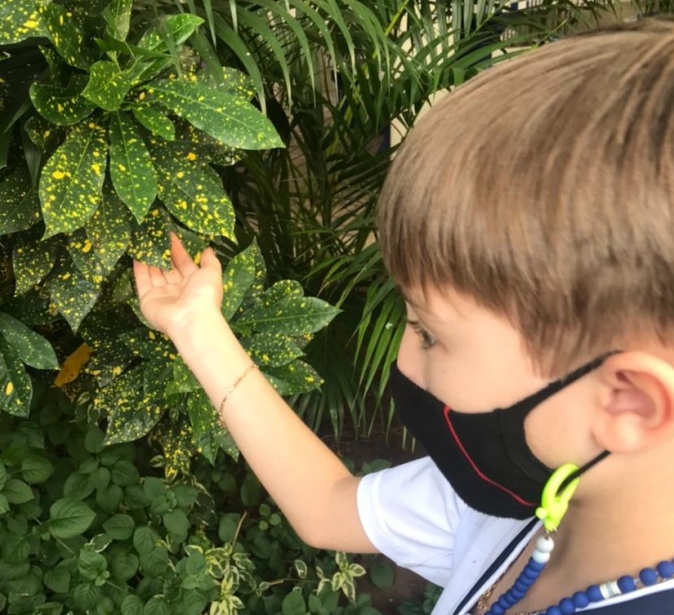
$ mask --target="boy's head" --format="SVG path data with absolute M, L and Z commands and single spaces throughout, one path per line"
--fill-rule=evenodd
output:
M 671 340 L 674 333 L 674 22 L 648 20 L 634 25 L 562 40 L 487 71 L 437 104 L 412 131 L 395 160 L 380 201 L 380 234 L 385 263 L 405 294 L 421 296 L 428 290 L 456 293 L 505 318 L 521 336 L 528 354 L 545 376 L 560 375 L 580 362 L 609 350 L 626 347 L 635 340 Z

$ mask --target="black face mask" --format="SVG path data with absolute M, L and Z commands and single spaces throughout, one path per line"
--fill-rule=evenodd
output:
M 425 449 L 462 500 L 470 507 L 491 516 L 521 519 L 532 517 L 540 503 L 542 490 L 554 471 L 534 456 L 526 441 L 524 423 L 527 416 L 536 406 L 570 384 L 598 367 L 608 355 L 604 355 L 510 407 L 482 413 L 463 413 L 455 411 L 403 375 L 394 362 L 391 370 L 390 385 L 396 409 L 403 423 Z M 578 471 L 576 476 L 585 471 L 609 453 L 604 452 Z

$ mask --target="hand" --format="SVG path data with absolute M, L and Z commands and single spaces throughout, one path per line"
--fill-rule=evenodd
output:
M 172 332 L 178 332 L 186 325 L 213 314 L 219 314 L 223 293 L 221 266 L 212 249 L 208 248 L 202 253 L 200 266 L 196 264 L 184 248 L 175 234 L 171 234 L 171 257 L 173 268 L 169 271 L 134 261 L 134 272 L 141 311 L 149 323 L 158 330 L 172 337 Z

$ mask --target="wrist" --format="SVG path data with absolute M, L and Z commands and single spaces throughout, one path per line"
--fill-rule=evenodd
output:
M 201 357 L 211 349 L 216 348 L 241 347 L 236 337 L 219 311 L 214 310 L 190 315 L 172 327 L 172 330 L 167 333 L 180 353 L 186 360 L 191 356 Z

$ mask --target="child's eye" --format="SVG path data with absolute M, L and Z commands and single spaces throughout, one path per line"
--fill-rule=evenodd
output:
M 421 346 L 423 350 L 428 350 L 436 344 L 436 340 L 432 337 L 430 333 L 422 327 L 418 321 L 408 320 L 408 324 L 412 327 L 413 331 L 420 337 L 421 342 Z

